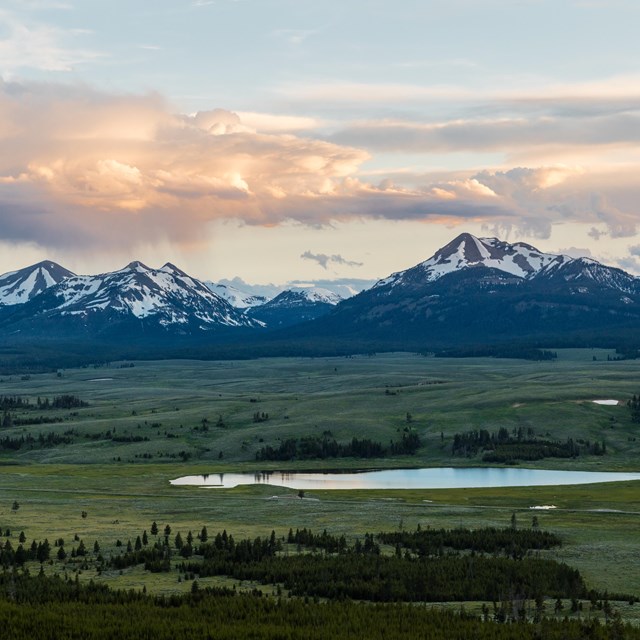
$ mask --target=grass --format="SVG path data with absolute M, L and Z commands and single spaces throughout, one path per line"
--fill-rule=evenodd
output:
M 640 450 L 636 427 L 630 423 L 627 408 L 594 405 L 593 399 L 614 398 L 625 401 L 638 391 L 638 361 L 607 362 L 599 351 L 597 361 L 577 358 L 589 356 L 591 350 L 565 350 L 557 362 L 540 363 L 511 360 L 479 359 L 437 359 L 408 354 L 388 354 L 372 357 L 300 359 L 271 359 L 235 362 L 170 361 L 137 363 L 133 368 L 106 367 L 63 371 L 61 377 L 51 373 L 0 380 L 0 394 L 41 397 L 72 393 L 91 403 L 88 408 L 47 413 L 64 419 L 63 423 L 5 430 L 5 435 L 76 430 L 73 444 L 51 449 L 35 449 L 0 455 L 0 462 L 88 463 L 139 462 L 146 455 L 156 462 L 177 460 L 181 452 L 198 462 L 225 463 L 250 463 L 264 444 L 277 445 L 280 439 L 331 432 L 336 439 L 369 438 L 386 443 L 399 437 L 407 425 L 417 430 L 425 445 L 415 458 L 372 461 L 370 466 L 474 465 L 479 460 L 451 459 L 450 452 L 453 434 L 475 428 L 496 430 L 500 427 L 532 429 L 537 435 L 563 439 L 570 437 L 607 442 L 607 458 L 584 457 L 572 462 L 546 460 L 539 466 L 593 469 L 634 470 Z M 149 439 L 138 443 L 116 443 L 104 437 L 107 431 Z M 256 412 L 269 414 L 269 421 L 257 423 L 252 418 Z M 336 461 L 332 466 L 353 466 L 353 461 Z M 216 427 L 221 416 L 225 428 Z
M 273 528 L 280 537 L 291 527 L 346 534 L 351 540 L 366 533 L 415 527 L 508 526 L 515 511 L 519 526 L 529 527 L 535 514 L 541 527 L 561 534 L 564 547 L 549 553 L 581 570 L 590 587 L 617 592 L 640 594 L 640 575 L 630 569 L 640 561 L 640 482 L 558 487 L 508 488 L 454 490 L 342 491 L 306 492 L 316 500 L 299 500 L 293 490 L 263 486 L 245 486 L 230 490 L 205 490 L 187 487 L 171 487 L 168 480 L 189 470 L 183 465 L 87 466 L 41 466 L 4 469 L 0 494 L 0 526 L 11 529 L 14 537 L 23 529 L 28 540 L 61 537 L 70 542 L 77 533 L 89 547 L 97 539 L 105 553 L 114 552 L 116 540 L 133 540 L 156 520 L 161 532 L 168 523 L 174 536 L 179 530 L 184 538 L 189 529 L 196 535 L 204 525 L 210 533 L 224 529 L 239 537 L 268 535 Z M 113 584 L 129 588 L 142 575 L 138 570 L 101 578 Z M 167 589 L 167 577 L 146 574 L 144 582 L 150 592 Z M 557 510 L 531 511 L 531 505 L 556 504 Z M 13 499 L 21 505 L 17 513 L 11 510 Z M 292 499 L 269 500 L 274 494 Z
M 591 587 L 640 595 L 640 574 L 632 569 L 640 562 L 640 482 L 558 487 L 435 490 L 306 492 L 318 500 L 298 500 L 294 490 L 261 486 L 216 490 L 169 486 L 169 480 L 181 475 L 284 467 L 283 463 L 255 464 L 255 452 L 265 444 L 277 445 L 279 439 L 331 432 L 339 440 L 367 437 L 385 443 L 400 436 L 406 426 L 416 429 L 425 445 L 416 456 L 376 460 L 305 461 L 285 465 L 290 469 L 478 465 L 480 459 L 450 458 L 453 434 L 473 428 L 534 428 L 535 434 L 606 441 L 607 456 L 582 456 L 575 460 L 543 460 L 530 467 L 638 471 L 638 425 L 631 424 L 626 406 L 595 406 L 593 399 L 614 398 L 624 401 L 639 390 L 640 362 L 609 362 L 605 351 L 562 350 L 557 361 L 541 363 L 486 359 L 435 359 L 409 354 L 327 359 L 269 359 L 244 362 L 142 362 L 129 369 L 113 366 L 67 370 L 57 374 L 5 377 L 0 382 L 0 395 L 18 395 L 33 398 L 72 394 L 90 403 L 83 409 L 46 413 L 63 418 L 63 423 L 1 430 L 0 436 L 75 431 L 74 443 L 51 449 L 22 450 L 0 454 L 0 528 L 10 529 L 13 542 L 22 529 L 30 540 L 63 538 L 70 546 L 76 533 L 90 549 L 97 539 L 105 555 L 114 552 L 116 540 L 133 540 L 154 521 L 184 535 L 206 525 L 210 533 L 225 528 L 238 537 L 287 533 L 291 526 L 354 536 L 402 527 L 507 526 L 514 511 L 520 526 L 529 526 L 535 514 L 542 527 L 562 534 L 564 545 L 549 553 L 579 569 Z M 127 588 L 145 588 L 152 593 L 181 592 L 191 587 L 173 574 L 148 574 L 139 568 L 97 575 L 93 568 L 80 576 Z M 137 443 L 116 443 L 103 436 L 114 429 L 117 434 L 141 436 L 150 440 Z M 530 511 L 531 505 L 556 504 L 555 511 Z M 269 413 L 269 421 L 254 423 L 254 412 Z M 186 463 L 179 460 L 181 450 L 192 456 Z M 21 505 L 17 512 L 10 509 L 14 499 Z M 267 500 L 274 494 L 292 499 Z M 226 427 L 214 426 L 221 415 Z M 204 417 L 209 430 L 201 431 Z M 62 570 L 56 563 L 48 571 Z

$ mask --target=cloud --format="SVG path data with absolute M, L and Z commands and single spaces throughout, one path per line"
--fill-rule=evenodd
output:
M 595 240 L 606 233 L 613 238 L 633 236 L 637 230 L 637 217 L 634 213 L 635 203 L 640 195 L 640 191 L 633 178 L 635 170 L 604 172 L 587 171 L 581 167 L 559 166 L 531 168 L 520 167 L 505 171 L 483 171 L 475 175 L 475 179 L 495 192 L 497 200 L 510 211 L 519 229 L 541 237 L 549 237 L 552 223 L 562 222 L 605 223 L 607 230 L 603 232 L 594 227 L 589 233 Z
M 237 113 L 242 122 L 249 127 L 264 133 L 278 133 L 304 131 L 310 131 L 319 127 L 322 123 L 315 118 L 290 115 L 274 114 L 239 111 Z
M 371 287 L 376 283 L 376 279 L 348 278 L 334 278 L 330 279 L 296 280 L 289 281 L 288 285 L 303 287 L 311 285 L 324 288 L 328 288 L 345 297 L 349 297 Z
M 345 259 L 344 257 L 338 254 L 331 255 L 323 254 L 315 254 L 308 250 L 299 256 L 303 259 L 317 262 L 323 269 L 327 270 L 330 264 L 336 264 L 344 266 L 355 267 L 363 266 L 363 263 L 358 262 Z
M 279 94 L 291 101 L 308 102 L 316 104 L 365 105 L 373 103 L 392 105 L 399 103 L 403 106 L 420 104 L 431 105 L 435 102 L 451 105 L 480 105 L 504 108 L 506 104 L 540 108 L 563 105 L 576 106 L 632 99 L 637 100 L 640 96 L 640 76 L 636 74 L 619 74 L 585 82 L 554 82 L 534 80 L 522 75 L 510 77 L 501 76 L 487 77 L 480 88 L 445 83 L 435 84 L 423 84 L 376 82 L 322 82 L 287 84 L 281 85 L 277 90 Z
M 609 235 L 613 238 L 621 238 L 634 236 L 637 231 L 637 216 L 629 212 L 622 211 L 616 206 L 609 202 L 608 198 L 603 194 L 594 194 L 592 197 L 592 209 L 598 218 L 607 225 Z
M 70 10 L 74 7 L 71 3 L 65 2 L 61 2 L 54 0 L 14 0 L 14 4 L 17 4 L 21 7 L 31 10 Z
M 338 143 L 358 146 L 376 151 L 426 153 L 469 151 L 511 151 L 529 147 L 551 146 L 557 154 L 559 146 L 585 148 L 591 146 L 615 145 L 630 146 L 640 144 L 640 113 L 622 111 L 598 115 L 584 114 L 579 118 L 574 112 L 561 116 L 537 116 L 530 114 L 489 119 L 480 117 L 459 120 L 430 123 L 385 120 L 353 125 L 334 134 L 331 139 Z
M 219 218 L 237 218 L 251 224 L 277 224 L 288 217 L 318 223 L 317 207 L 308 215 L 306 205 L 356 188 L 343 184 L 369 155 L 364 151 L 318 140 L 281 133 L 260 132 L 244 124 L 236 113 L 220 109 L 189 115 L 174 115 L 160 95 L 110 95 L 82 86 L 23 84 L 0 82 L 0 206 L 2 221 L 10 237 L 50 244 L 82 237 L 95 242 L 122 242 L 122 238 L 159 235 L 182 241 L 196 240 L 207 221 Z M 38 225 L 23 224 L 26 216 L 37 216 Z M 57 233 L 61 227 L 72 229 L 68 234 Z
M 75 39 L 87 32 L 82 30 L 67 30 L 22 19 L 12 12 L 0 9 L 0 33 L 5 33 L 0 39 L 0 71 L 5 77 L 25 69 L 66 72 L 73 70 L 77 65 L 93 61 L 104 56 L 100 52 L 76 46 Z M 67 7 L 55 2 L 55 8 L 61 9 Z
M 624 270 L 636 274 L 640 274 L 640 260 L 632 256 L 628 256 L 617 260 L 618 266 Z
M 629 253 L 633 256 L 640 257 L 640 245 L 629 246 Z
M 296 46 L 300 45 L 311 36 L 316 34 L 319 30 L 289 29 L 279 29 L 270 34 L 274 37 L 282 39 L 291 45 Z
M 313 119 L 215 109 L 188 115 L 174 113 L 161 95 L 106 94 L 82 85 L 35 84 L 0 81 L 0 221 L 6 240 L 36 243 L 48 247 L 101 245 L 107 247 L 164 240 L 180 244 L 201 243 L 209 222 L 220 219 L 235 219 L 251 225 L 276 225 L 291 219 L 312 226 L 325 226 L 336 220 L 372 219 L 433 221 L 454 224 L 468 221 L 547 237 L 556 222 L 584 222 L 613 237 L 629 237 L 636 232 L 636 204 L 640 199 L 636 164 L 632 162 L 615 165 L 613 169 L 559 163 L 475 171 L 457 171 L 407 176 L 400 184 L 379 174 L 377 185 L 361 177 L 362 165 L 371 155 L 364 149 L 313 136 Z M 305 256 L 327 269 L 331 263 L 358 267 L 337 255 L 311 254 Z
M 608 235 L 606 231 L 599 230 L 598 228 L 592 226 L 587 235 L 597 241 L 602 237 Z
M 559 254 L 563 255 L 567 255 L 573 258 L 577 258 L 586 257 L 593 258 L 593 254 L 590 249 L 581 247 L 574 247 L 572 246 L 559 249 L 553 252 Z

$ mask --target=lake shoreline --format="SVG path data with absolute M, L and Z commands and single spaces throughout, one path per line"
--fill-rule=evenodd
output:
M 415 469 L 403 469 L 328 471 L 305 472 L 295 471 L 266 471 L 239 473 L 218 472 L 180 477 L 170 481 L 171 486 L 189 486 L 228 489 L 243 485 L 268 485 L 300 490 L 342 490 L 365 489 L 391 490 L 428 489 L 461 489 L 507 487 L 559 486 L 640 480 L 640 473 L 622 472 L 549 470 L 520 467 L 430 467 Z

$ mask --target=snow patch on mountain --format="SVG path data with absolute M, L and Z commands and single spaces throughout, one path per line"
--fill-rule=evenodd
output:
M 305 288 L 302 287 L 285 290 L 268 303 L 272 306 L 277 305 L 285 306 L 284 305 L 292 306 L 297 305 L 320 304 L 326 304 L 334 306 L 343 300 L 341 296 L 330 290 L 318 287 L 311 287 Z
M 53 291 L 58 301 L 54 311 L 64 315 L 86 315 L 109 311 L 140 319 L 154 318 L 161 326 L 186 325 L 194 318 L 205 325 L 244 326 L 256 326 L 254 322 L 235 309 L 225 300 L 213 292 L 201 282 L 169 263 L 156 270 L 136 261 L 117 271 L 95 276 L 76 276 L 59 283 Z
M 544 253 L 532 246 L 521 242 L 511 244 L 493 237 L 479 238 L 467 233 L 463 233 L 438 251 L 429 259 L 408 270 L 397 272 L 377 283 L 374 287 L 394 286 L 405 283 L 408 276 L 414 281 L 418 279 L 423 282 L 433 282 L 448 274 L 465 269 L 481 267 L 496 269 L 517 278 L 531 279 L 546 269 L 558 267 L 573 260 L 568 256 Z
M 0 306 L 6 306 L 24 304 L 45 290 L 70 277 L 75 275 L 71 272 L 52 261 L 44 261 L 25 268 L 0 275 Z
M 211 281 L 205 281 L 204 283 L 211 291 L 224 299 L 235 308 L 240 309 L 245 309 L 263 305 L 273 298 L 262 295 L 258 295 L 245 291 L 243 291 L 231 285 L 219 283 L 215 283 Z

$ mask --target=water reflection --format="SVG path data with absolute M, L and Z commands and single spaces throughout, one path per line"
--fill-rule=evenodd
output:
M 333 472 L 302 473 L 281 471 L 277 472 L 224 473 L 184 476 L 171 481 L 172 485 L 231 488 L 239 485 L 264 484 L 305 490 L 322 489 L 418 489 L 564 485 L 636 480 L 640 480 L 640 473 L 564 471 L 503 467 L 499 468 L 439 468 L 405 469 L 339 473 Z

